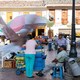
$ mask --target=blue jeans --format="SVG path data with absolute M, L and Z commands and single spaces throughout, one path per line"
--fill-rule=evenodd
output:
M 50 41 L 48 44 L 48 50 L 51 51 L 52 49 L 52 43 Z

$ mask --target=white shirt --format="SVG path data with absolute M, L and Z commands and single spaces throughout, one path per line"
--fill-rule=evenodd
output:
M 56 58 L 57 58 L 59 62 L 64 62 L 64 60 L 67 56 L 68 58 L 68 53 L 64 50 L 62 50 L 62 51 L 58 53 Z
M 70 39 L 68 38 L 66 39 L 67 45 L 67 50 L 70 50 Z
M 35 40 L 31 39 L 33 40 L 28 40 L 26 43 L 26 47 L 25 54 L 36 54 L 36 52 L 35 48 L 37 44 Z
M 50 38 L 49 37 L 48 42 L 51 42 L 53 40 Z

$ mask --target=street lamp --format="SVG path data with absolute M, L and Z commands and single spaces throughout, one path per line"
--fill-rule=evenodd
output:
M 71 38 L 71 48 L 69 53 L 69 57 L 72 58 L 76 58 L 77 57 L 76 44 L 76 39 L 75 26 L 75 0 L 71 0 L 73 1 L 72 4 L 72 25 Z

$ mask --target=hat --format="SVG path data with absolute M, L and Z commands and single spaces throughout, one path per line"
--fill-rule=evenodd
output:
M 65 45 L 61 45 L 60 48 L 64 48 L 62 49 L 66 50 L 66 46 Z
M 68 61 L 68 62 L 75 61 L 75 59 L 74 58 L 70 58 Z

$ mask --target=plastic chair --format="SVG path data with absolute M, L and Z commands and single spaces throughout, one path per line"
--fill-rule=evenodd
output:
M 60 80 L 63 80 L 63 70 L 62 66 L 54 66 L 53 68 L 52 79 L 54 80 L 54 78 L 60 78 Z

